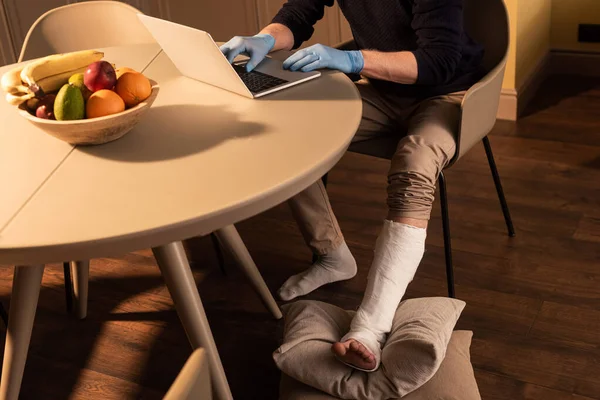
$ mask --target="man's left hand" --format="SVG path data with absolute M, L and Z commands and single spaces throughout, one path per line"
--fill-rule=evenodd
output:
M 298 71 L 307 72 L 322 68 L 336 69 L 345 73 L 360 73 L 364 66 L 364 59 L 361 51 L 343 51 L 319 44 L 316 44 L 305 49 L 298 51 L 283 62 L 283 68 L 293 71 Z

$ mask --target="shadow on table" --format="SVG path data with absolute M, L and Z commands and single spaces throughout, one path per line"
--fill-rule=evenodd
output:
M 82 147 L 77 148 L 81 151 L 97 157 L 112 159 L 128 162 L 144 162 L 168 160 L 179 158 L 205 151 L 225 141 L 261 134 L 266 130 L 263 124 L 242 121 L 237 113 L 228 110 L 222 107 L 198 105 L 179 105 L 177 106 L 155 106 L 149 109 L 140 122 L 132 131 L 119 140 L 102 146 Z

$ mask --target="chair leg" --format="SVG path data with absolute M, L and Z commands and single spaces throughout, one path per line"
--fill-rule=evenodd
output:
M 152 250 L 172 298 L 176 309 L 185 331 L 193 349 L 204 348 L 208 357 L 213 387 L 218 400 L 229 400 L 233 399 L 210 327 L 183 246 L 181 242 L 175 242 L 157 247 Z
M 75 306 L 75 316 L 80 319 L 84 319 L 87 315 L 88 294 L 89 278 L 89 260 L 85 260 L 83 261 L 71 261 L 70 265 L 73 282 L 73 294 Z
M 72 310 L 72 284 L 70 268 L 70 262 L 63 262 L 64 283 L 65 293 L 66 309 L 69 314 Z
M 44 268 L 44 264 L 33 266 L 15 266 L 10 309 L 11 318 L 8 325 L 0 386 L 0 399 L 7 400 L 14 400 L 18 399 L 31 336 L 39 295 Z
M 220 241 L 223 245 L 234 257 L 238 265 L 240 266 L 253 287 L 267 308 L 277 320 L 282 318 L 282 314 L 268 287 L 264 281 L 253 260 L 235 227 L 232 224 L 215 232 Z
M 7 328 L 8 326 L 8 315 L 2 303 L 0 303 L 0 317 L 4 323 Z
M 440 172 L 438 180 L 439 184 L 440 200 L 442 212 L 443 233 L 444 239 L 445 260 L 446 264 L 446 272 L 448 291 L 449 298 L 455 298 L 454 274 L 453 267 L 451 241 L 450 225 L 448 211 L 448 203 L 445 176 L 443 172 Z
M 503 190 L 500 178 L 494 158 L 490 142 L 487 136 L 482 139 L 487 157 L 488 161 L 492 174 L 498 196 L 502 209 L 509 236 L 513 237 L 516 235 L 508 206 Z
M 224 276 L 227 276 L 227 272 L 225 268 L 225 262 L 223 253 L 217 237 L 214 232 L 210 234 L 213 245 L 218 261 L 219 266 L 221 271 Z

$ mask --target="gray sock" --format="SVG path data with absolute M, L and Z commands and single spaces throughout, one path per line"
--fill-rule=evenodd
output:
M 305 295 L 328 283 L 350 279 L 356 275 L 357 269 L 356 262 L 345 242 L 343 242 L 338 248 L 325 255 L 320 257 L 318 261 L 305 271 L 289 278 L 282 286 L 278 292 L 280 298 L 285 301 L 291 300 L 297 297 Z

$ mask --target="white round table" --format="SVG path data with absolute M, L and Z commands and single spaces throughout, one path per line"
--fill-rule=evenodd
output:
M 0 398 L 17 399 L 33 322 L 44 264 L 109 256 L 149 247 L 153 250 L 189 339 L 193 347 L 205 347 L 211 363 L 212 380 L 219 397 L 225 399 L 231 396 L 198 293 L 180 240 L 216 231 L 242 262 L 257 289 L 266 288 L 232 225 L 281 203 L 311 185 L 335 165 L 344 153 L 360 122 L 362 104 L 355 85 L 344 74 L 327 71 L 320 78 L 257 100 L 252 100 L 182 76 L 157 45 L 105 49 L 105 60 L 142 71 L 160 85 L 159 96 L 141 122 L 126 136 L 114 142 L 95 147 L 75 147 L 59 141 L 32 126 L 4 101 L 0 101 L 0 186 L 3 192 L 0 213 L 0 263 L 16 265 L 8 338 L 0 391 Z M 286 54 L 275 54 L 274 58 L 285 58 Z M 12 66 L 0 68 L 1 74 Z

